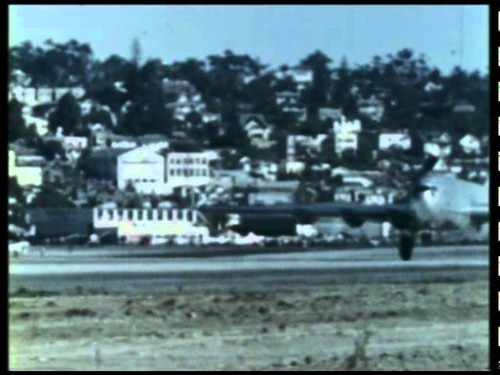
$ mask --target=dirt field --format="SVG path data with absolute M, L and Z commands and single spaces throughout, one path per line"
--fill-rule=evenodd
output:
M 29 292 L 17 293 L 9 298 L 9 366 L 11 370 L 321 370 L 486 370 L 488 366 L 488 282 L 470 282 L 449 284 L 368 285 L 315 287 L 304 291 L 257 293 L 224 292 L 196 294 L 161 294 L 138 296 L 114 295 L 32 296 Z

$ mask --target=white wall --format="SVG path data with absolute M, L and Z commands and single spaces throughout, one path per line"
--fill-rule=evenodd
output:
M 94 208 L 93 213 L 93 224 L 95 228 L 102 229 L 117 228 L 119 236 L 131 237 L 138 236 L 204 236 L 208 235 L 208 228 L 202 222 L 199 212 L 195 210 L 179 209 L 104 209 Z
M 411 139 L 408 134 L 402 133 L 383 133 L 379 135 L 379 150 L 386 150 L 393 146 L 403 149 L 408 150 L 411 146 Z
M 43 179 L 43 172 L 41 167 L 37 166 L 17 166 L 16 169 L 17 181 L 20 186 L 28 186 L 32 185 L 34 186 L 38 186 L 42 185 Z
M 335 147 L 335 151 L 337 154 L 341 154 L 344 150 L 351 148 L 355 150 L 357 150 L 358 146 L 358 134 L 354 133 L 346 132 L 348 133 L 340 133 L 335 135 L 335 141 L 334 143 Z

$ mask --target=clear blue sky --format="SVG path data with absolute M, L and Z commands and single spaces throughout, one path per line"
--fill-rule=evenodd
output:
M 488 6 L 273 6 L 208 6 L 194 5 L 170 6 L 152 5 L 148 6 L 32 5 L 10 5 L 9 10 L 9 46 L 28 40 L 39 46 L 49 37 L 56 42 L 65 42 L 72 38 L 90 44 L 97 58 L 104 59 L 113 53 L 130 58 L 132 41 L 136 36 L 141 43 L 144 58 L 161 58 L 167 63 L 183 60 L 189 57 L 204 58 L 211 54 L 219 54 L 228 48 L 237 53 L 247 53 L 274 67 L 284 64 L 293 65 L 316 49 L 320 49 L 338 64 L 344 54 L 351 64 L 369 62 L 375 54 L 384 56 L 406 47 L 427 55 L 429 64 L 447 73 L 463 59 L 462 67 L 469 71 L 477 69 L 483 73 L 488 72 Z

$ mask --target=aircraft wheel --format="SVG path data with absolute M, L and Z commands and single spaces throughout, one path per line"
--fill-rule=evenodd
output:
M 405 261 L 407 261 L 411 259 L 415 241 L 415 237 L 411 235 L 404 234 L 400 236 L 399 249 L 399 254 L 401 259 Z

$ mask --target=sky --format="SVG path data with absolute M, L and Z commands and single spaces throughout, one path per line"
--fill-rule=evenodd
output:
M 203 59 L 212 54 L 222 54 L 226 49 L 259 58 L 261 62 L 276 68 L 283 64 L 294 65 L 309 54 L 319 49 L 331 58 L 335 67 L 344 55 L 350 65 L 369 63 L 375 55 L 385 56 L 406 48 L 427 56 L 429 66 L 438 66 L 445 75 L 458 65 L 468 71 L 478 70 L 482 73 L 488 73 L 489 57 L 488 7 L 484 5 L 428 6 L 417 5 L 397 6 L 362 6 L 306 5 L 296 6 L 240 5 L 236 6 L 170 5 L 109 5 L 105 6 L 87 5 L 9 5 L 9 46 L 17 45 L 27 40 L 40 47 L 49 38 L 60 44 L 74 38 L 81 43 L 89 43 L 97 59 L 104 59 L 114 53 L 130 59 L 133 38 L 140 40 L 143 58 L 159 58 L 168 63 L 184 60 L 191 57 Z

